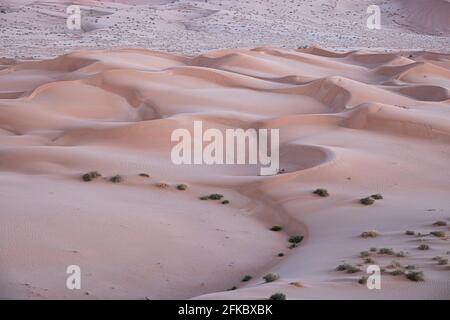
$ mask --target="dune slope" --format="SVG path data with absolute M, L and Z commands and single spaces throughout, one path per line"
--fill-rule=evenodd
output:
M 431 259 L 436 256 L 450 257 L 449 226 L 433 226 L 438 219 L 450 225 L 450 169 L 450 55 L 423 52 L 379 54 L 359 51 L 338 54 L 318 48 L 288 50 L 265 47 L 217 51 L 194 57 L 167 54 L 141 49 L 75 52 L 50 60 L 22 63 L 4 59 L 0 79 L 0 297 L 42 299 L 128 298 L 136 299 L 206 298 L 210 299 L 247 298 L 265 299 L 275 292 L 285 292 L 290 299 L 450 298 L 449 267 Z M 284 173 L 272 176 L 259 176 L 256 165 L 174 165 L 170 159 L 172 131 L 179 128 L 193 130 L 193 121 L 202 120 L 205 128 L 276 128 L 280 130 L 280 160 Z M 400 256 L 372 253 L 372 263 L 387 269 L 382 275 L 382 290 L 370 290 L 358 283 L 367 265 L 359 252 L 383 247 L 406 253 Z M 425 273 L 425 282 L 412 282 L 404 276 L 391 276 L 392 259 L 398 262 L 402 271 L 408 264 Z M 80 265 L 82 272 L 82 290 L 65 289 L 68 265 Z M 231 202 L 225 206 L 214 200 L 202 201 L 198 197 L 218 192 Z M 345 261 L 359 267 L 360 271 L 350 274 L 334 270 Z M 379 193 L 385 198 L 364 207 L 358 199 Z M 89 183 L 81 180 L 82 173 L 98 170 L 103 176 Z M 270 271 L 280 274 L 280 280 L 265 285 L 261 277 Z M 288 237 L 300 234 L 305 238 L 297 248 L 289 249 Z M 375 229 L 380 236 L 363 240 L 360 233 Z M 317 188 L 326 188 L 331 196 L 323 198 L 311 193 Z M 118 173 L 125 179 L 115 184 L 108 179 Z M 448 236 L 436 237 L 428 234 L 433 231 L 443 231 Z M 269 230 L 274 224 L 285 227 L 280 233 Z M 189 186 L 184 192 L 175 188 L 180 182 Z M 430 250 L 417 250 L 419 244 L 429 244 Z M 420 232 L 422 236 L 404 234 L 406 230 Z M 247 274 L 254 278 L 246 283 L 240 281 Z

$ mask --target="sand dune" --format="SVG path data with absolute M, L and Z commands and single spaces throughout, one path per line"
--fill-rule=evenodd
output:
M 423 52 L 377 53 L 361 51 L 334 53 L 318 47 L 298 50 L 262 47 L 253 49 L 220 50 L 191 57 L 138 49 L 78 51 L 50 60 L 18 63 L 6 59 L 0 72 L 0 281 L 0 298 L 55 298 L 82 299 L 110 298 L 149 299 L 170 298 L 266 298 L 275 292 L 284 292 L 292 299 L 450 298 L 449 267 L 434 264 L 432 257 L 449 255 L 449 239 L 404 235 L 406 229 L 424 233 L 437 229 L 431 225 L 437 220 L 450 221 L 448 190 L 450 186 L 450 55 Z M 193 130 L 193 120 L 202 120 L 205 128 L 280 128 L 280 161 L 285 173 L 267 177 L 259 176 L 257 165 L 176 166 L 170 161 L 171 133 L 178 128 Z M 408 252 L 405 257 L 374 255 L 375 262 L 387 268 L 393 259 L 425 272 L 425 282 L 417 283 L 384 272 L 381 291 L 371 291 L 356 281 L 365 274 L 359 253 L 372 247 L 387 247 Z M 73 263 L 82 266 L 83 290 L 65 290 L 65 268 Z M 198 197 L 217 191 L 232 202 L 224 206 L 214 201 L 200 201 Z M 343 261 L 359 265 L 362 271 L 348 275 L 334 270 Z M 358 199 L 379 192 L 385 198 L 366 208 Z M 97 169 L 104 177 L 90 183 L 81 181 L 80 174 Z M 298 248 L 288 249 L 287 237 L 300 233 L 306 237 Z M 268 272 L 280 273 L 281 280 L 265 285 L 260 277 Z M 324 199 L 311 193 L 318 187 L 327 188 L 331 195 Z M 380 237 L 361 240 L 360 233 L 377 229 Z M 119 173 L 125 181 L 115 185 L 107 179 Z M 267 230 L 276 224 L 286 227 L 279 233 Z M 176 190 L 177 183 L 185 183 L 190 187 L 184 192 Z M 416 249 L 422 242 L 431 245 L 429 252 Z M 254 276 L 250 282 L 239 282 L 246 273 Z M 163 181 L 170 187 L 157 187 Z M 137 175 L 148 172 L 149 178 Z M 226 291 L 236 285 L 238 290 Z

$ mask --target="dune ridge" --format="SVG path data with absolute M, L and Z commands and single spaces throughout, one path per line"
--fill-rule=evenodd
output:
M 427 231 L 434 220 L 450 220 L 448 192 L 450 147 L 450 55 L 425 52 L 378 53 L 359 51 L 336 53 L 320 48 L 291 50 L 268 47 L 220 50 L 190 57 L 141 49 L 87 50 L 70 53 L 54 59 L 31 62 L 5 61 L 0 73 L 0 189 L 2 208 L 0 219 L 0 298 L 131 298 L 266 298 L 279 290 L 294 299 L 450 298 L 449 268 L 431 265 L 431 257 L 450 251 L 448 239 L 426 239 L 433 249 L 428 253 L 415 250 L 421 239 L 404 237 L 404 229 Z M 269 177 L 259 176 L 257 165 L 174 166 L 170 159 L 172 131 L 180 127 L 192 131 L 193 121 L 202 120 L 205 128 L 280 128 L 281 174 Z M 382 291 L 370 291 L 356 282 L 365 272 L 354 275 L 339 274 L 333 269 L 343 261 L 356 261 L 359 252 L 374 246 L 387 246 L 410 252 L 404 260 L 426 272 L 426 282 L 419 284 L 385 274 Z M 86 274 L 82 292 L 65 290 L 65 266 L 79 263 Z M 228 205 L 197 199 L 212 192 L 221 192 L 232 202 Z M 386 198 L 367 208 L 358 203 L 360 198 L 380 192 Z M 96 169 L 104 176 L 97 181 L 84 183 L 79 175 Z M 305 236 L 299 248 L 288 249 L 287 237 L 299 234 Z M 357 239 L 362 231 L 376 229 L 383 235 L 373 240 Z M 281 280 L 265 285 L 260 278 L 267 272 L 279 272 Z M 321 198 L 311 192 L 318 188 L 328 188 L 331 197 Z M 119 173 L 125 181 L 114 185 L 107 179 Z M 285 226 L 281 233 L 268 231 L 273 224 Z M 188 190 L 181 192 L 174 188 L 179 183 L 187 183 Z M 244 284 L 239 281 L 247 273 L 255 278 Z M 390 257 L 378 257 L 378 264 L 387 265 Z M 168 183 L 168 190 L 157 187 L 160 182 Z M 144 171 L 150 178 L 138 176 Z M 226 291 L 236 285 L 238 290 Z

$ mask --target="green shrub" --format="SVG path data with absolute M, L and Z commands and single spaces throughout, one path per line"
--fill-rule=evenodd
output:
M 304 238 L 304 236 L 300 235 L 296 235 L 289 237 L 288 242 L 294 244 L 299 244 Z
M 368 197 L 360 199 L 360 203 L 367 206 L 370 205 L 371 205 L 376 201 L 370 197 Z
M 276 293 L 272 295 L 271 295 L 269 299 L 272 300 L 286 300 L 286 295 L 282 293 Z
M 115 183 L 119 183 L 123 181 L 123 179 L 120 175 L 116 175 L 110 178 L 111 183 L 112 182 Z
M 214 200 L 221 200 L 224 196 L 220 194 L 214 193 L 215 194 L 210 194 L 208 197 L 209 199 Z
M 86 173 L 82 175 L 82 177 L 83 181 L 88 182 L 89 182 L 95 179 L 96 178 L 101 177 L 101 174 L 96 171 L 93 171 Z
M 447 222 L 445 221 L 435 221 L 437 222 L 433 223 L 433 226 L 439 227 L 442 226 L 447 226 Z
M 321 197 L 328 197 L 329 195 L 328 190 L 323 188 L 319 188 L 312 192 L 315 194 L 320 196 Z
M 276 232 L 282 231 L 283 229 L 283 227 L 278 225 L 276 225 L 272 227 L 271 226 L 270 230 Z
M 423 271 L 410 271 L 405 274 L 407 279 L 411 280 L 412 281 L 424 281 L 424 275 Z
M 179 184 L 176 186 L 177 190 L 183 191 L 187 190 L 188 186 L 185 184 Z
M 249 275 L 245 275 L 242 279 L 242 282 L 247 282 L 251 280 L 252 278 L 253 277 Z
M 371 238 L 378 237 L 379 235 L 379 233 L 375 231 L 364 231 L 366 232 L 362 232 L 360 236 L 363 238 Z
M 374 194 L 370 196 L 372 197 L 370 198 L 376 199 L 374 200 L 379 200 L 383 199 L 383 196 L 380 194 Z
M 270 274 L 266 274 L 263 278 L 267 283 L 272 282 L 273 282 L 279 279 L 281 277 L 278 274 L 274 273 L 268 273 Z
M 424 250 L 422 251 L 426 250 L 429 250 L 430 248 L 430 246 L 426 244 L 422 244 L 418 246 L 419 251 L 420 250 Z

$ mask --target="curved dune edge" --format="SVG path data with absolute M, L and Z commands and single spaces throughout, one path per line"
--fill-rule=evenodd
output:
M 220 50 L 192 58 L 140 49 L 78 51 L 50 60 L 14 64 L 11 60 L 0 72 L 0 193 L 4 209 L 0 221 L 0 288 L 1 298 L 127 298 L 131 299 L 212 298 L 265 299 L 278 290 L 295 299 L 324 298 L 448 298 L 448 268 L 432 265 L 431 258 L 450 250 L 448 239 L 427 239 L 431 252 L 416 251 L 418 239 L 405 237 L 404 230 L 431 231 L 434 220 L 449 220 L 448 173 L 450 130 L 450 55 L 423 52 L 385 53 L 358 52 L 336 53 L 319 48 L 293 50 L 267 48 Z M 180 127 L 193 131 L 193 122 L 202 120 L 204 128 L 263 128 L 280 130 L 280 166 L 284 173 L 273 176 L 259 176 L 259 166 L 174 166 L 170 159 L 172 131 Z M 402 261 L 416 265 L 426 273 L 426 281 L 418 285 L 400 277 L 384 276 L 385 289 L 377 294 L 356 283 L 365 272 L 350 275 L 333 271 L 340 262 L 361 263 L 358 253 L 374 246 L 410 252 Z M 81 293 L 62 289 L 65 265 L 81 263 L 90 275 Z M 200 201 L 198 197 L 217 191 L 232 202 L 227 206 L 213 201 Z M 367 208 L 358 199 L 379 192 L 386 198 Z M 103 177 L 91 183 L 81 182 L 80 174 L 93 170 L 101 171 Z M 298 249 L 288 249 L 288 236 L 300 234 L 305 237 Z M 269 272 L 280 273 L 281 280 L 263 285 L 261 277 Z M 382 235 L 376 239 L 358 239 L 360 232 L 376 229 Z M 323 199 L 312 193 L 317 188 L 327 188 L 331 195 Z M 117 173 L 126 179 L 119 185 L 107 180 Z M 393 258 L 376 256 L 377 263 L 386 266 Z M 179 182 L 190 186 L 184 193 L 175 189 Z M 267 230 L 275 224 L 285 228 L 279 233 Z M 255 277 L 247 283 L 239 282 L 246 273 Z M 169 185 L 167 189 L 158 186 L 162 181 Z M 137 174 L 149 173 L 149 179 Z M 236 285 L 238 290 L 225 291 Z

